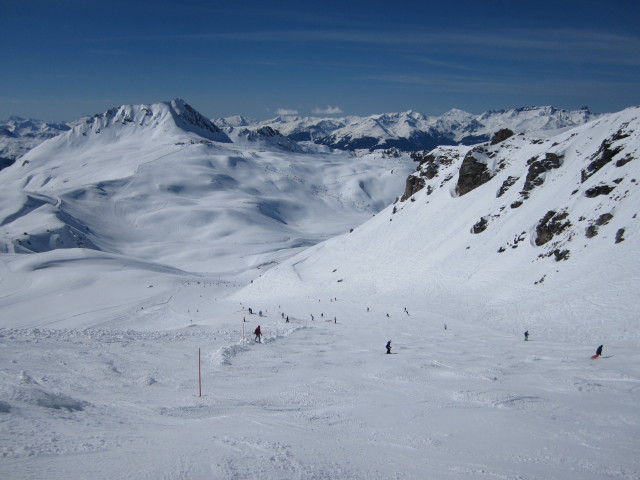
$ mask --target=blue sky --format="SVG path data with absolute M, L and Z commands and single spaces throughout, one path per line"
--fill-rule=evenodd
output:
M 357 115 L 414 110 L 434 116 L 456 107 L 473 113 L 520 106 L 549 105 L 570 109 L 588 106 L 597 113 L 612 112 L 640 103 L 640 4 L 637 0 L 473 1 L 315 1 L 184 1 L 0 0 L 0 119 L 16 115 L 53 121 L 77 119 L 122 104 L 152 103 L 182 97 L 204 115 L 214 117 L 239 114 L 262 120 L 286 111 L 307 115 L 324 113 Z

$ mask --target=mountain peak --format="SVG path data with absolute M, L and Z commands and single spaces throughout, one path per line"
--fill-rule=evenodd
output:
M 112 108 L 101 114 L 96 114 L 74 128 L 73 135 L 80 135 L 84 137 L 91 134 L 107 137 L 115 136 L 119 138 L 128 134 L 140 135 L 142 131 L 151 131 L 153 136 L 158 135 L 165 136 L 169 131 L 179 135 L 186 134 L 195 134 L 208 140 L 219 142 L 229 143 L 230 139 L 212 122 L 197 111 L 182 99 L 177 98 L 169 102 L 162 102 L 154 104 L 126 105 Z
M 181 98 L 176 98 L 170 102 L 169 106 L 175 114 L 174 119 L 177 125 L 185 130 L 193 132 L 208 139 L 226 143 L 230 142 L 229 138 L 211 121 L 198 112 Z

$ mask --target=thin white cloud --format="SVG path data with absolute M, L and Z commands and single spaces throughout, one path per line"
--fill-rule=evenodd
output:
M 289 109 L 278 108 L 275 112 L 279 115 L 298 115 L 299 112 L 297 110 Z
M 333 106 L 327 105 L 327 107 L 325 108 L 321 108 L 317 107 L 312 110 L 312 113 L 315 114 L 334 115 L 343 113 L 343 111 L 337 106 Z

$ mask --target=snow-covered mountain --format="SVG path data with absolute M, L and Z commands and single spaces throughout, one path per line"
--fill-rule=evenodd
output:
M 269 126 L 295 141 L 308 141 L 345 150 L 374 150 L 394 148 L 405 151 L 431 149 L 441 145 L 472 145 L 489 140 L 495 131 L 508 128 L 517 133 L 525 133 L 538 136 L 554 134 L 561 130 L 576 127 L 596 118 L 586 107 L 580 110 L 569 111 L 548 106 L 544 107 L 530 107 L 486 112 L 480 115 L 474 115 L 454 108 L 440 116 L 428 116 L 412 111 L 375 115 L 364 117 L 357 116 L 324 118 L 291 116 L 281 116 L 261 122 L 253 122 L 243 117 L 232 117 L 214 120 L 216 124 L 223 127 L 238 126 L 257 128 Z
M 330 479 L 373 480 L 431 478 L 446 480 L 502 478 L 578 480 L 639 477 L 640 331 L 638 324 L 639 109 L 628 109 L 553 136 L 518 135 L 502 128 L 489 143 L 473 146 L 443 146 L 409 156 L 378 152 L 359 156 L 308 143 L 299 146 L 270 128 L 227 125 L 221 133 L 182 100 L 151 105 L 123 106 L 92 118 L 31 150 L 0 174 L 0 466 L 3 480 L 64 478 L 69 479 Z M 453 111 L 444 122 L 453 126 L 464 115 Z M 263 335 L 259 344 L 250 333 L 260 324 Z M 601 343 L 605 350 L 601 359 L 589 359 Z
M 8 186 L 0 195 L 0 250 L 9 253 L 28 253 L 80 247 L 198 271 L 218 268 L 221 263 L 228 262 L 228 268 L 244 268 L 271 261 L 290 249 L 301 248 L 353 227 L 394 199 L 413 163 L 408 156 L 386 158 L 379 154 L 358 158 L 343 152 L 333 152 L 321 147 L 306 150 L 267 127 L 254 131 L 235 129 L 227 135 L 182 100 L 152 105 L 122 106 L 88 119 L 71 130 L 43 143 L 26 154 L 16 164 L 2 172 L 2 184 Z M 248 249 L 238 257 L 235 245 L 245 245 Z M 220 252 L 212 257 L 212 250 Z
M 49 123 L 37 120 L 21 118 L 22 117 L 10 117 L 8 120 L 0 121 L 0 170 L 13 163 L 16 159 L 44 141 L 71 129 L 71 125 L 56 123 Z
M 638 340 L 638 331 L 629 331 L 628 325 L 640 305 L 634 292 L 640 278 L 639 208 L 640 197 L 640 107 L 609 115 L 544 140 L 526 135 L 506 135 L 496 141 L 472 147 L 446 146 L 413 155 L 421 164 L 409 178 L 402 199 L 353 231 L 309 249 L 267 272 L 242 293 L 242 298 L 261 298 L 295 292 L 346 299 L 367 298 L 414 297 L 417 289 L 433 301 L 456 302 L 468 295 L 483 295 L 486 311 L 496 311 L 491 321 L 508 326 L 525 310 L 529 324 L 552 331 L 554 316 L 576 319 L 568 326 L 608 320 L 607 336 L 621 342 Z

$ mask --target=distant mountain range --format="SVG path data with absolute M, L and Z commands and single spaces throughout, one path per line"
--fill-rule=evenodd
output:
M 356 116 L 326 118 L 291 116 L 279 116 L 273 119 L 257 122 L 238 116 L 216 119 L 214 123 L 224 129 L 241 127 L 251 129 L 270 127 L 293 141 L 307 141 L 343 150 L 375 150 L 395 148 L 402 151 L 429 150 L 441 145 L 472 145 L 488 141 L 496 130 L 507 128 L 515 132 L 546 136 L 581 125 L 598 117 L 587 108 L 571 111 L 546 106 L 490 111 L 477 116 L 454 108 L 440 116 L 426 116 L 417 112 L 389 113 L 364 117 Z
M 51 138 L 71 129 L 71 125 L 60 123 L 49 123 L 38 120 L 22 118 L 15 116 L 0 122 L 0 169 L 12 164 L 15 159 L 23 155 L 27 152 L 47 139 Z
M 429 150 L 441 145 L 472 145 L 489 140 L 495 131 L 506 127 L 517 133 L 547 135 L 583 124 L 598 117 L 586 108 L 570 111 L 547 106 L 490 111 L 477 116 L 454 108 L 440 116 L 428 116 L 412 111 L 366 116 L 355 116 L 322 118 L 316 117 L 282 116 L 263 121 L 254 121 L 242 116 L 235 116 L 210 120 L 201 115 L 200 123 L 206 129 L 214 128 L 228 133 L 234 131 L 250 138 L 269 137 L 286 149 L 295 150 L 300 148 L 294 142 L 308 142 L 348 151 L 361 150 L 374 151 L 394 148 L 403 151 Z M 68 123 L 49 123 L 38 120 L 13 117 L 0 122 L 0 169 L 7 166 L 43 141 L 69 130 L 75 125 L 85 123 L 87 118 Z

